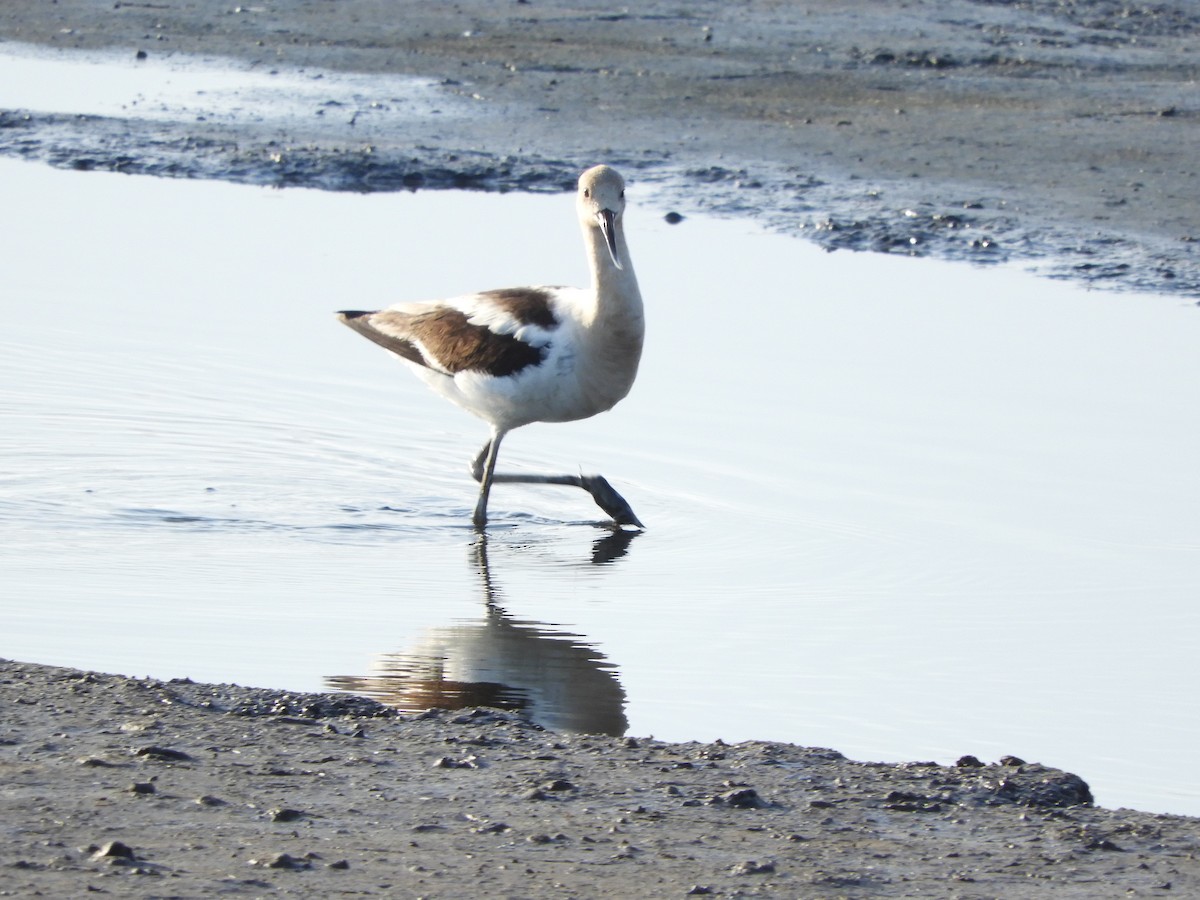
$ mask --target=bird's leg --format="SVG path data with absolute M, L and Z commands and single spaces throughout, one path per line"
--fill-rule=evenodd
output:
M 614 489 L 604 477 L 597 475 L 580 477 L 580 486 L 589 492 L 595 501 L 614 521 L 618 525 L 628 525 L 641 529 L 646 528 L 636 516 L 627 501 Z
M 613 489 L 607 480 L 601 476 L 549 475 L 502 473 L 494 473 L 492 483 L 512 483 L 564 485 L 578 487 L 588 492 L 600 508 L 611 517 L 617 525 L 627 525 L 642 529 L 646 528 L 636 516 L 627 501 Z
M 505 473 L 496 473 L 494 469 L 500 440 L 504 434 L 498 434 L 485 444 L 473 462 L 471 469 L 472 478 L 481 483 L 480 497 L 475 511 L 474 524 L 481 529 L 486 522 L 486 507 L 491 485 L 499 483 L 551 484 L 579 487 L 589 493 L 600 508 L 614 520 L 615 524 L 632 526 L 641 529 L 646 528 L 636 516 L 628 503 L 602 476 L 548 475 Z
M 504 432 L 496 432 L 476 457 L 472 465 L 471 472 L 474 479 L 479 482 L 481 486 L 479 496 L 473 517 L 474 526 L 480 529 L 485 526 L 487 517 L 486 512 L 491 486 L 494 481 L 494 471 L 499 448 Z
M 490 438 L 483 446 L 473 461 L 471 467 L 471 474 L 473 479 L 478 483 L 482 483 L 483 475 L 487 458 L 491 450 L 492 442 Z

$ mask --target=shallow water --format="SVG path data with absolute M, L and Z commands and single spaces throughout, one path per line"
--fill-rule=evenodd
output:
M 1200 421 L 1200 314 L 1192 304 L 1152 296 L 1091 293 L 1017 271 L 824 251 L 743 223 L 692 218 L 668 227 L 652 196 L 633 190 L 629 237 L 648 308 L 649 342 L 638 386 L 615 411 L 584 423 L 523 428 L 505 441 L 505 468 L 604 472 L 649 526 L 644 534 L 614 537 L 581 491 L 500 485 L 485 547 L 468 524 L 475 491 L 465 467 L 486 436 L 483 424 L 438 400 L 387 354 L 337 324 L 331 311 L 523 283 L 577 283 L 586 275 L 569 197 L 437 193 L 348 195 L 71 172 L 0 159 L 3 328 L 0 332 L 0 564 L 3 570 L 0 653 L 13 658 L 120 672 L 313 690 L 350 686 L 413 705 L 433 696 L 521 705 L 547 723 L 677 739 L 774 739 L 835 748 L 858 760 L 1025 757 L 1080 773 L 1104 805 L 1199 814 L 1195 653 L 1200 582 Z
M 37 46 L 0 42 L 0 108 L 160 121 L 207 121 L 226 124 L 267 124 L 303 120 L 312 125 L 343 129 L 350 124 L 364 138 L 381 128 L 398 128 L 414 117 L 453 115 L 462 110 L 460 101 L 428 79 L 391 75 L 371 75 L 323 70 L 310 71 L 241 62 L 226 58 L 200 59 L 156 52 L 145 58 L 110 52 L 55 52 Z

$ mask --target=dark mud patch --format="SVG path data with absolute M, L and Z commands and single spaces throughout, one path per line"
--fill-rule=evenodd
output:
M 364 193 L 427 189 L 546 192 L 572 191 L 579 172 L 574 164 L 557 160 L 497 158 L 482 152 L 417 147 L 407 154 L 370 147 L 330 148 L 269 142 L 249 145 L 235 133 L 227 137 L 180 134 L 174 126 L 148 132 L 144 122 L 96 116 L 49 114 L 0 110 L 0 153 L 79 171 L 106 171 L 137 175 L 219 180 L 277 188 L 296 187 Z

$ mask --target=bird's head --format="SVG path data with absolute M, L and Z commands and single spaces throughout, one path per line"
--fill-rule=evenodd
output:
M 619 269 L 624 268 L 618 254 L 616 227 L 622 216 L 625 208 L 625 181 L 616 170 L 604 165 L 599 165 L 586 170 L 580 177 L 578 182 L 577 205 L 580 217 L 586 226 L 600 229 L 614 265 Z

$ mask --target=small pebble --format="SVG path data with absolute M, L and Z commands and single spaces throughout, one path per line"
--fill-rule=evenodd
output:
M 188 761 L 193 760 L 191 756 L 185 752 L 169 748 L 157 746 L 148 746 L 137 749 L 134 752 L 136 756 L 155 759 L 165 761 Z
M 91 858 L 95 860 L 106 859 L 123 859 L 130 860 L 134 859 L 134 851 L 127 845 L 120 841 L 110 841 L 96 849 Z
M 85 757 L 78 760 L 79 765 L 90 767 L 105 768 L 114 768 L 116 764 L 97 757 Z
M 476 834 L 495 834 L 504 832 L 510 830 L 510 826 L 502 822 L 495 822 L 480 826 L 474 830 Z
M 731 867 L 729 871 L 731 875 L 750 875 L 771 873 L 775 871 L 775 866 L 773 862 L 760 863 L 752 860 L 737 864 Z
M 472 754 L 460 760 L 455 760 L 450 757 L 445 756 L 441 757 L 434 762 L 433 767 L 447 769 L 466 769 L 481 768 L 477 757 Z
M 252 865 L 258 865 L 275 869 L 301 869 L 312 868 L 309 860 L 296 858 L 286 853 L 280 853 L 269 859 L 265 860 L 252 859 L 248 862 Z
M 766 801 L 752 788 L 743 788 L 729 791 L 714 798 L 713 803 L 726 805 L 733 808 L 744 809 L 752 809 L 768 807 L 770 803 Z

